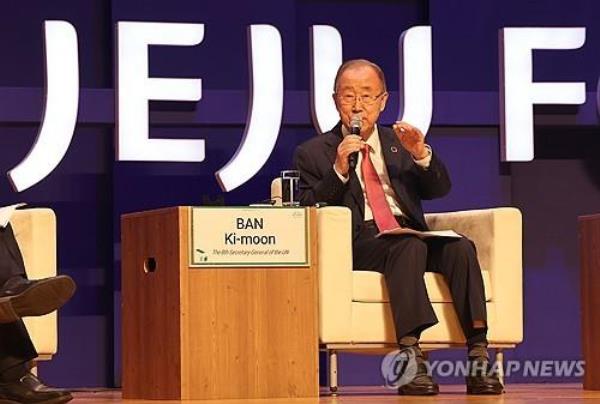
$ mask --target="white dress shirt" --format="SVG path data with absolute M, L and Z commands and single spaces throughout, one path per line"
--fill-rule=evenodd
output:
M 396 216 L 401 216 L 402 212 L 396 195 L 391 185 L 381 148 L 381 144 L 377 125 L 375 125 L 373 132 L 365 142 L 370 146 L 370 159 L 378 175 L 381 182 L 386 199 L 391 209 L 392 213 Z M 364 210 L 364 221 L 373 220 L 373 214 L 366 194 L 364 181 L 361 168 L 362 158 L 362 152 L 359 152 L 355 171 L 360 183 L 365 203 Z M 416 164 L 427 170 L 431 161 L 432 152 L 430 146 L 426 145 L 430 154 L 424 158 L 419 160 L 414 160 Z M 349 176 L 343 176 L 336 170 L 334 165 L 334 170 L 343 183 L 349 182 Z M 345 126 L 342 126 L 342 132 L 345 137 L 349 133 Z

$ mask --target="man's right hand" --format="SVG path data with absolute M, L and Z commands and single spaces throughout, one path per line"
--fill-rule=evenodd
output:
M 357 135 L 348 135 L 343 138 L 342 142 L 338 145 L 336 159 L 334 164 L 337 172 L 342 175 L 346 177 L 348 176 L 349 168 L 348 158 L 350 154 L 354 152 L 358 152 L 365 147 L 365 144 L 361 137 Z

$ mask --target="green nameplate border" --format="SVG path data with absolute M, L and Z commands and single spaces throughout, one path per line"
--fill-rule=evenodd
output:
M 308 208 L 300 207 L 191 207 L 190 226 L 190 267 L 213 267 L 217 266 L 228 267 L 305 267 L 309 266 L 309 241 Z

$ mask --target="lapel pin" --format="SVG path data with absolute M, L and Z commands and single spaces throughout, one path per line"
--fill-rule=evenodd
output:
M 390 150 L 392 151 L 390 152 L 397 153 L 398 151 L 398 150 L 396 146 L 391 146 Z

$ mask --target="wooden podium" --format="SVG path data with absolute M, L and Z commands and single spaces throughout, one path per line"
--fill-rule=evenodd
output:
M 584 389 L 595 390 L 600 390 L 600 271 L 600 214 L 595 215 L 583 216 L 578 217 L 579 230 L 581 281 L 582 338 L 582 349 L 585 362 Z
M 175 207 L 125 215 L 121 219 L 122 241 L 122 368 L 123 399 L 220 399 L 298 397 L 318 397 L 318 355 L 316 245 L 315 209 L 308 210 L 310 267 L 227 268 L 217 267 L 194 268 L 189 265 L 191 207 Z

